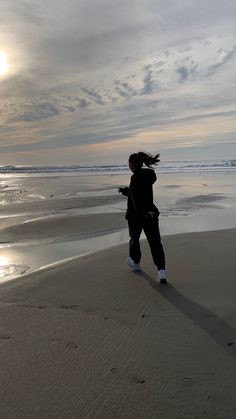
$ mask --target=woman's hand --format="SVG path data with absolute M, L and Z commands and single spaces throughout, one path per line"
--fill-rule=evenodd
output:
M 120 193 L 125 196 L 128 196 L 129 188 L 127 187 L 121 187 L 118 189 L 118 193 Z

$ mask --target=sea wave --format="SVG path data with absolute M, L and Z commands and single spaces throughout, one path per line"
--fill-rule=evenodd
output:
M 103 165 L 80 165 L 46 166 L 24 166 L 16 165 L 18 166 L 8 165 L 0 166 L 0 174 L 22 175 L 33 174 L 37 175 L 48 174 L 74 174 L 78 173 L 91 174 L 125 174 L 129 172 L 128 164 L 105 164 Z M 231 160 L 213 161 L 171 161 L 161 162 L 158 167 L 158 171 L 164 173 L 191 173 L 214 172 L 236 172 L 236 159 Z

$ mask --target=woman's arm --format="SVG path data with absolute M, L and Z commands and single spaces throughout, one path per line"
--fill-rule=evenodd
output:
M 125 196 L 128 196 L 129 190 L 129 188 L 127 187 L 122 187 L 124 188 L 120 188 L 119 187 L 118 192 Z

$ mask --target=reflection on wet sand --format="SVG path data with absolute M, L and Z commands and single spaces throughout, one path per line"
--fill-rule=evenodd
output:
M 29 267 L 29 266 L 21 264 L 12 263 L 12 261 L 10 257 L 5 255 L 1 255 L 0 258 L 0 282 L 4 282 L 6 279 L 10 279 L 17 276 L 22 275 L 28 271 Z

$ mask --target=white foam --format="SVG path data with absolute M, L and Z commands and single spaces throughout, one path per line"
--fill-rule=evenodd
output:
M 0 166 L 0 174 L 16 175 L 20 176 L 25 175 L 40 175 L 38 176 L 46 175 L 51 176 L 64 174 L 67 175 L 71 174 L 74 175 L 79 173 L 84 174 L 126 174 L 130 172 L 127 164 L 106 164 L 104 165 L 81 165 L 59 166 Z M 157 170 L 163 173 L 183 173 L 222 172 L 236 172 L 236 159 L 228 160 L 218 160 L 196 161 L 165 161 L 160 163 Z

